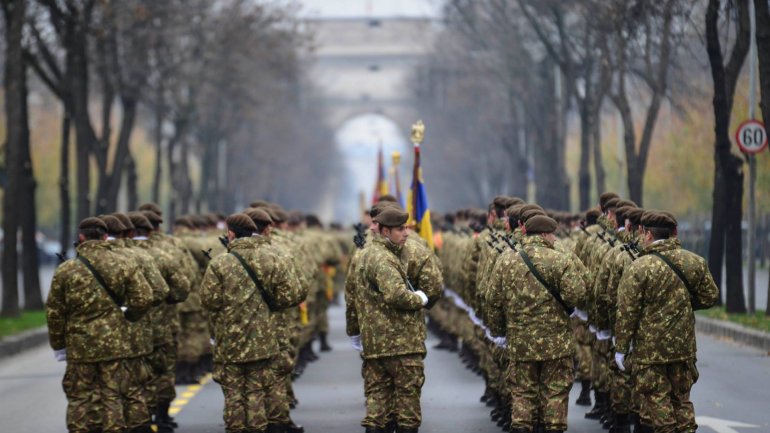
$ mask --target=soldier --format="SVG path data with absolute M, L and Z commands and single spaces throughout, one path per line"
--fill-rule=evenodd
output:
M 46 311 L 50 343 L 57 360 L 68 362 L 62 384 L 68 401 L 67 414 L 67 426 L 70 433 L 86 433 L 100 428 L 104 433 L 121 433 L 127 430 L 124 408 L 126 401 L 135 398 L 126 393 L 136 390 L 136 380 L 130 376 L 144 370 L 135 364 L 143 362 L 143 358 L 133 356 L 127 336 L 129 322 L 136 322 L 148 311 L 152 302 L 152 290 L 136 263 L 112 251 L 107 241 L 107 225 L 98 218 L 85 218 L 79 225 L 79 244 L 76 249 L 78 256 L 63 263 L 55 272 L 47 301 Z M 131 432 L 148 432 L 149 423 L 132 427 Z M 92 404 L 99 404 L 100 419 L 92 420 Z
M 353 299 L 347 306 L 356 310 L 354 314 L 348 314 L 347 318 L 356 318 L 357 323 L 348 323 L 348 332 L 353 334 L 351 340 L 356 348 L 362 352 L 364 382 L 366 398 L 366 415 L 362 423 L 368 433 L 384 433 L 392 412 L 397 420 L 397 433 L 416 433 L 421 423 L 420 396 L 424 380 L 423 361 L 426 351 L 424 342 L 426 337 L 423 309 L 428 302 L 428 296 L 423 291 L 410 289 L 405 270 L 400 257 L 408 235 L 404 225 L 408 218 L 407 212 L 389 206 L 374 218 L 380 228 L 380 236 L 374 237 L 360 253 L 358 266 L 348 278 L 355 278 Z
M 677 224 L 672 215 L 646 210 L 641 219 L 644 246 L 639 257 L 624 270 L 618 290 L 617 320 L 615 324 L 616 347 L 615 362 L 620 370 L 624 370 L 629 362 L 637 396 L 640 401 L 640 425 L 636 432 L 651 433 L 695 432 L 697 428 L 693 405 L 689 398 L 692 385 L 697 381 L 695 328 L 694 310 L 709 308 L 717 302 L 719 292 L 703 258 L 683 249 L 675 236 Z
M 511 431 L 517 433 L 533 432 L 536 422 L 533 415 L 540 414 L 545 431 L 549 433 L 562 432 L 567 429 L 568 399 L 573 380 L 573 368 L 574 344 L 570 316 L 574 308 L 582 302 L 586 289 L 584 271 L 568 256 L 555 250 L 553 244 L 558 223 L 547 216 L 538 215 L 530 218 L 524 225 L 525 236 L 517 253 L 510 248 L 497 262 L 491 280 L 491 288 L 486 299 L 488 326 L 492 335 L 506 337 L 510 362 L 507 375 L 512 401 L 512 415 Z
M 277 331 L 272 322 L 272 312 L 295 306 L 302 300 L 300 285 L 287 262 L 282 260 L 269 245 L 269 239 L 264 236 L 252 237 L 257 231 L 257 227 L 249 216 L 244 214 L 233 214 L 226 219 L 230 252 L 212 259 L 204 276 L 201 288 L 201 301 L 208 313 L 214 341 L 214 380 L 221 385 L 225 400 L 224 419 L 227 432 L 259 432 L 282 433 L 286 431 L 285 426 L 270 423 L 275 415 L 267 412 L 266 397 L 279 385 L 271 364 L 280 353 Z

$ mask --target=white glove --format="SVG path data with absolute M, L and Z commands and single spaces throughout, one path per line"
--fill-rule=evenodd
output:
M 210 342 L 211 346 L 215 346 L 216 342 L 214 338 L 210 338 Z
M 423 291 L 419 290 L 418 290 L 414 292 L 416 294 L 421 298 L 423 307 L 424 306 L 427 305 L 428 301 L 428 297 L 427 296 Z
M 570 316 L 570 318 L 578 317 L 581 321 L 586 322 L 588 321 L 588 313 L 577 308 L 574 308 L 573 312 Z
M 616 346 L 616 338 L 614 335 L 612 338 L 612 345 L 615 346 Z
M 56 361 L 59 362 L 66 362 L 67 359 L 66 348 L 65 349 L 55 350 L 54 351 L 54 356 Z
M 591 333 L 596 334 L 597 332 L 597 328 L 593 325 L 589 325 L 589 330 Z
M 615 361 L 618 367 L 621 371 L 625 371 L 626 370 L 624 366 L 625 354 L 616 352 L 615 355 Z
M 498 347 L 503 348 L 507 348 L 507 344 L 506 337 L 497 337 L 493 339 L 493 343 Z
M 361 341 L 361 336 L 359 335 L 354 335 L 356 336 L 352 336 L 348 337 L 350 338 L 351 346 L 357 351 L 362 353 L 363 349 Z
M 600 341 L 609 340 L 611 337 L 611 331 L 607 330 L 601 330 L 596 333 L 596 336 L 597 340 L 602 340 Z
M 121 306 L 119 307 L 122 312 L 125 313 L 128 309 L 129 308 L 125 306 Z

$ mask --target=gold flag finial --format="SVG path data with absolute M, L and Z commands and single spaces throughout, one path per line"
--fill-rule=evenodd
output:
M 415 124 L 412 125 L 411 137 L 411 141 L 418 147 L 423 141 L 424 137 L 425 126 L 422 120 L 418 120 Z
M 392 164 L 393 166 L 397 166 L 400 165 L 401 156 L 400 152 L 396 151 L 394 151 L 391 156 L 392 158 Z

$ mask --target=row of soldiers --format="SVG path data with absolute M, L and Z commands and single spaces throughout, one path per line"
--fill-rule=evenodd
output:
M 677 220 L 668 212 L 645 210 L 611 192 L 601 195 L 599 206 L 579 216 L 550 212 L 517 198 L 497 196 L 485 211 L 463 210 L 449 217 L 439 236 L 441 247 L 438 251 L 447 285 L 446 296 L 429 313 L 441 338 L 440 349 L 456 350 L 458 338 L 462 343 L 460 353 L 466 363 L 485 378 L 487 388 L 481 400 L 493 407 L 492 418 L 507 432 L 565 432 L 569 392 L 575 379 L 582 383 L 579 405 L 591 405 L 590 389 L 594 390 L 596 405 L 585 417 L 600 420 L 613 433 L 629 433 L 633 424 L 637 433 L 694 432 L 697 428 L 689 392 L 698 375 L 695 361 L 694 310 L 713 306 L 719 293 L 703 258 L 682 249 L 676 235 Z
M 168 412 L 175 395 L 175 381 L 191 382 L 212 369 L 214 380 L 222 385 L 226 402 L 224 416 L 227 432 L 301 432 L 305 430 L 291 420 L 289 411 L 297 402 L 292 389 L 292 379 L 297 377 L 307 363 L 317 358 L 311 343 L 319 338 L 321 351 L 328 351 L 326 310 L 335 297 L 335 271 L 344 262 L 348 236 L 323 230 L 319 219 L 296 212 L 287 213 L 277 205 L 258 200 L 242 213 L 227 218 L 219 214 L 181 216 L 174 221 L 173 236 L 162 232 L 163 215 L 157 204 L 143 204 L 138 211 L 87 218 L 80 222 L 75 258 L 62 262 L 55 272 L 47 302 L 48 335 L 57 360 L 67 362 L 63 386 L 68 401 L 66 426 L 70 432 L 171 432 L 178 426 Z M 255 363 L 263 367 L 259 373 L 243 371 Z M 255 388 L 262 397 L 255 402 Z M 275 299 L 268 309 L 267 299 Z

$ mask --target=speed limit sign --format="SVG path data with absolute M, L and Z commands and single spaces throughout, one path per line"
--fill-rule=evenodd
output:
M 738 128 L 736 134 L 736 141 L 742 152 L 752 154 L 762 152 L 768 145 L 768 136 L 763 123 L 756 120 L 749 120 L 742 123 Z

